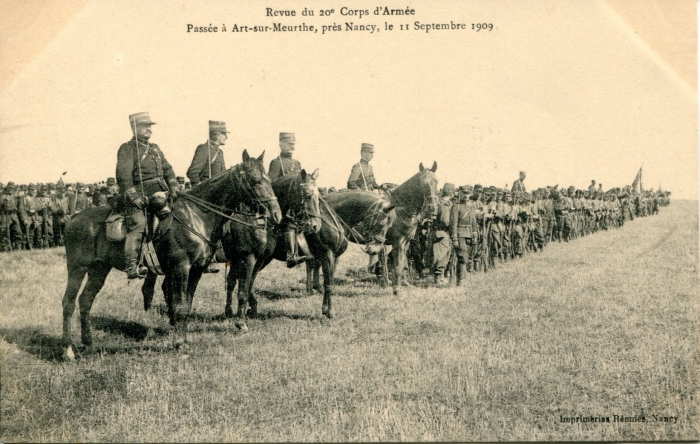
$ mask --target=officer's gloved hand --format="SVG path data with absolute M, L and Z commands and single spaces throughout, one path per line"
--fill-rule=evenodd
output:
M 179 194 L 179 186 L 176 181 L 171 181 L 169 184 L 169 191 L 170 195 L 173 200 L 176 200 Z
M 147 199 L 144 197 L 137 197 L 136 199 L 132 200 L 132 205 L 138 209 L 140 210 L 144 208 L 147 204 Z
M 459 248 L 459 241 L 455 239 L 454 241 L 453 239 L 453 244 L 454 248 Z

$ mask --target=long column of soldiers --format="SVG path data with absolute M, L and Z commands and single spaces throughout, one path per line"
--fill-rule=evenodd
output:
M 625 221 L 658 213 L 658 207 L 669 205 L 670 191 L 650 190 L 639 193 L 632 190 L 630 186 L 603 191 L 601 185 L 596 189 L 592 186 L 587 190 L 551 187 L 541 188 L 529 193 L 516 188 L 511 191 L 502 188 L 465 185 L 455 189 L 454 185 L 446 184 L 447 196 L 442 196 L 458 214 L 461 207 L 462 213 L 459 219 L 465 219 L 465 209 L 473 213 L 473 221 L 467 213 L 466 218 L 470 220 L 469 227 L 463 222 L 450 231 L 450 239 L 458 250 L 461 238 L 469 251 L 469 259 L 463 260 L 468 271 L 487 270 L 501 262 L 521 256 L 526 251 L 539 251 L 551 240 L 566 242 L 598 231 L 621 227 Z M 63 246 L 63 234 L 67 221 L 80 211 L 96 206 L 110 206 L 110 202 L 119 197 L 119 190 L 113 177 L 105 181 L 86 185 L 80 182 L 65 185 L 64 181 L 34 184 L 0 183 L 0 251 L 6 251 Z M 416 254 L 428 231 L 420 230 L 414 242 L 414 262 L 418 260 Z M 177 177 L 182 192 L 190 188 L 190 183 L 182 177 Z
M 412 241 L 410 259 L 421 275 L 430 268 L 437 286 L 447 285 L 445 273 L 451 268 L 458 286 L 468 273 L 493 269 L 505 262 L 522 257 L 524 253 L 541 251 L 550 241 L 567 242 L 603 230 L 621 227 L 626 221 L 658 213 L 659 207 L 669 205 L 671 192 L 658 190 L 636 191 L 630 186 L 603 191 L 600 184 L 596 190 L 594 180 L 588 190 L 550 186 L 527 192 L 524 185 L 525 173 L 521 172 L 511 189 L 466 185 L 457 188 L 448 182 L 442 188 L 439 216 L 435 221 L 425 221 Z

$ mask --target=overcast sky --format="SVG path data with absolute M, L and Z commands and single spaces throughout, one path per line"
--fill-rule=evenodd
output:
M 587 188 L 592 178 L 607 188 L 629 184 L 644 163 L 643 186 L 672 190 L 674 198 L 698 198 L 696 2 L 679 0 L 654 2 L 552 1 L 415 1 L 387 6 L 415 8 L 414 17 L 342 17 L 339 9 L 350 2 L 268 2 L 277 9 L 296 9 L 297 17 L 269 18 L 262 2 L 82 1 L 4 1 L 1 42 L 3 68 L 0 83 L 0 183 L 12 180 L 19 183 L 56 181 L 64 170 L 68 181 L 94 182 L 114 176 L 117 148 L 131 137 L 127 115 L 146 110 L 156 123 L 151 140 L 161 147 L 178 175 L 184 175 L 197 145 L 206 141 L 208 120 L 225 120 L 231 135 L 224 149 L 227 167 L 239 162 L 244 147 L 254 156 L 266 151 L 266 164 L 279 153 L 278 132 L 296 132 L 296 156 L 309 171 L 320 167 L 319 185 L 344 187 L 352 165 L 358 161 L 362 141 L 375 144 L 374 169 L 379 182 L 401 183 L 418 171 L 418 165 L 437 163 L 440 182 L 509 186 L 524 169 L 529 189 L 549 184 Z M 199 26 L 297 24 L 350 23 L 379 26 L 381 32 L 289 33 L 187 33 L 187 23 Z M 493 31 L 413 31 L 414 23 L 494 23 Z M 410 25 L 411 31 L 384 31 L 384 22 Z M 352 1 L 353 8 L 373 10 L 379 4 Z M 329 18 L 317 16 L 320 8 L 336 10 Z M 316 11 L 316 17 L 299 16 L 305 6 Z

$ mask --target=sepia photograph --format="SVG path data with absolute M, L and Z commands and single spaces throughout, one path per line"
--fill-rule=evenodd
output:
M 700 337 L 698 165 L 698 10 L 694 0 L 471 1 L 449 0 L 382 4 L 359 0 L 190 1 L 0 0 L 0 395 L 0 442 L 423 442 L 700 441 Z

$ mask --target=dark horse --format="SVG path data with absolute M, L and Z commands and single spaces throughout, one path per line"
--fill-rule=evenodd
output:
M 320 289 L 319 277 L 319 268 L 322 268 L 324 280 L 322 313 L 329 318 L 333 318 L 332 298 L 335 270 L 339 257 L 347 247 L 347 240 L 366 246 L 365 253 L 372 255 L 378 254 L 386 240 L 386 235 L 397 217 L 393 205 L 375 193 L 361 190 L 350 190 L 329 194 L 323 197 L 322 213 L 323 227 L 317 235 L 309 237 L 309 247 L 314 256 L 313 260 L 307 261 L 307 293 L 312 294 L 314 289 Z
M 320 229 L 316 233 L 310 232 L 306 237 L 308 248 L 315 258 L 307 260 L 307 293 L 313 294 L 313 281 L 311 277 L 315 269 L 317 278 L 319 266 L 323 268 L 324 278 L 324 295 L 322 307 L 322 314 L 330 318 L 334 316 L 331 301 L 333 282 L 333 275 L 338 258 L 346 249 L 348 244 L 346 234 L 350 232 L 350 226 L 356 226 L 348 236 L 354 239 L 363 239 L 368 245 L 368 251 L 376 253 L 381 247 L 385 235 L 395 216 L 393 206 L 375 194 L 363 191 L 352 191 L 340 193 L 346 196 L 333 201 L 339 205 L 342 217 L 324 200 L 332 195 L 321 198 L 320 212 L 322 223 Z M 252 270 L 248 295 L 248 302 L 252 308 L 257 304 L 252 285 L 257 274 L 274 259 L 282 261 L 286 259 L 285 245 L 279 234 L 271 233 L 268 237 L 265 254 L 259 256 Z M 233 286 L 230 279 L 228 280 L 226 316 L 234 316 L 231 308 Z M 239 320 L 242 303 L 241 298 L 246 298 L 239 285 Z M 283 199 L 278 195 L 281 204 Z M 252 233 L 249 227 L 247 232 Z M 244 226 L 238 227 L 245 230 Z
M 238 304 L 235 325 L 242 330 L 247 330 L 246 319 L 248 315 L 253 316 L 257 315 L 257 302 L 252 290 L 256 265 L 268 259 L 265 265 L 271 260 L 276 251 L 281 249 L 284 254 L 284 244 L 276 227 L 261 227 L 252 220 L 228 221 L 222 239 L 225 256 L 232 263 L 227 278 L 227 298 L 225 310 L 226 317 L 233 318 L 232 301 L 232 292 L 238 282 Z M 319 207 L 319 196 L 315 181 L 318 176 L 318 169 L 312 175 L 303 170 L 298 174 L 290 174 L 282 176 L 273 182 L 272 186 L 283 214 L 290 218 L 307 233 L 316 233 L 321 227 Z M 245 310 L 249 303 L 250 311 Z
M 223 230 L 223 222 L 240 202 L 255 208 L 265 207 L 276 224 L 282 219 L 280 209 L 263 165 L 263 154 L 257 159 L 251 157 L 244 151 L 242 164 L 235 166 L 219 176 L 204 182 L 179 198 L 172 206 L 172 217 L 160 224 L 153 241 L 160 264 L 166 276 L 163 287 L 171 322 L 177 334 L 174 346 L 178 348 L 186 344 L 187 321 L 196 287 L 203 272 L 212 259 Z M 110 208 L 97 207 L 79 213 L 66 227 L 65 240 L 68 274 L 68 280 L 63 300 L 63 343 L 65 347 L 64 357 L 71 360 L 74 356 L 71 334 L 71 320 L 75 307 L 75 301 L 86 274 L 87 282 L 79 297 L 82 343 L 88 348 L 92 346 L 91 328 L 89 315 L 95 297 L 102 287 L 112 268 L 125 270 L 124 241 L 112 242 L 106 238 L 105 221 L 110 212 Z M 149 275 L 142 289 L 147 309 L 152 298 L 156 275 Z
M 407 248 L 416 231 L 417 226 L 423 219 L 437 216 L 438 206 L 437 181 L 435 174 L 437 164 L 435 161 L 431 169 L 424 168 L 421 162 L 419 166 L 419 172 L 395 189 L 390 194 L 390 200 L 396 207 L 397 219 L 387 233 L 386 243 L 393 247 L 389 254 L 388 261 L 393 272 L 393 294 L 398 295 L 402 276 L 406 263 L 406 254 Z

